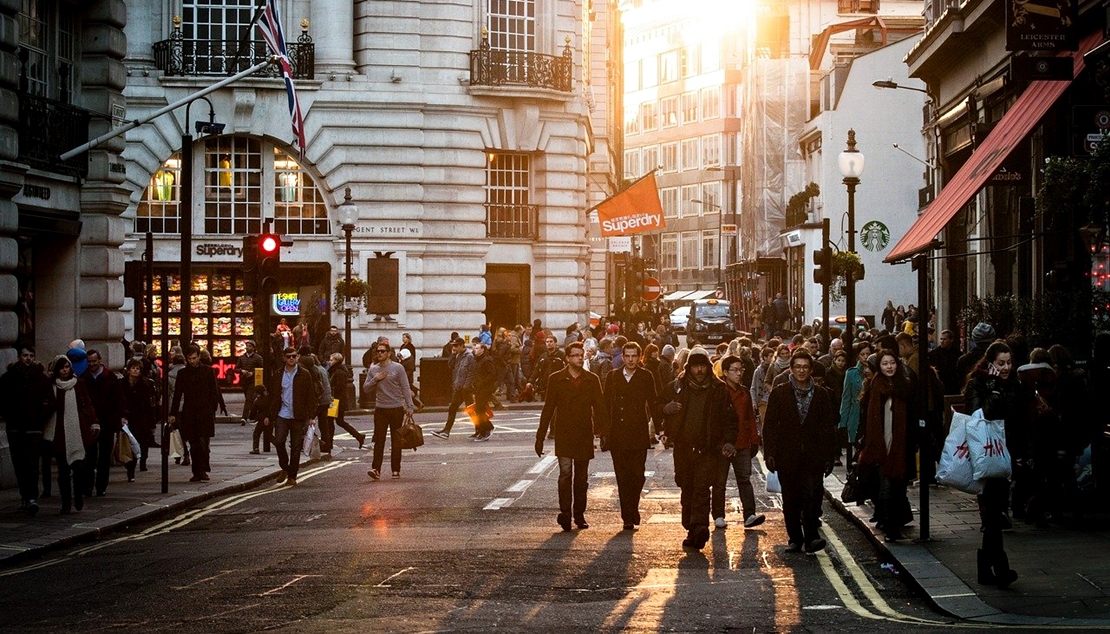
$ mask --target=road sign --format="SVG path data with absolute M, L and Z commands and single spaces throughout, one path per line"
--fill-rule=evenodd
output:
M 642 297 L 643 301 L 653 301 L 657 299 L 661 296 L 662 288 L 660 283 L 656 278 L 648 277 L 643 280 Z

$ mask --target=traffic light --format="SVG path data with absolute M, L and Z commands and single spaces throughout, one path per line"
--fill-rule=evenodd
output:
M 826 286 L 830 285 L 832 281 L 831 264 L 831 248 L 827 247 L 813 251 L 813 260 L 814 264 L 813 275 L 813 279 L 814 283 Z
M 258 246 L 259 236 L 254 235 L 243 236 L 242 259 L 241 270 L 243 274 L 243 292 L 248 295 L 253 295 L 257 292 L 258 264 L 259 259 Z
M 268 295 L 279 292 L 278 276 L 280 270 L 281 258 L 280 250 L 282 243 L 280 236 L 273 234 L 264 234 L 258 237 L 256 245 L 257 263 L 257 294 Z

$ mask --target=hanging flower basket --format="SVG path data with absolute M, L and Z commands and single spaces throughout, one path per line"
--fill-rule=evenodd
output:
M 853 280 L 858 281 L 863 278 L 864 268 L 860 257 L 856 252 L 838 251 L 833 252 L 830 266 L 833 282 L 830 287 L 830 300 L 840 302 L 844 297 L 849 272 L 853 273 Z
M 349 287 L 345 277 L 341 277 L 336 280 L 333 298 L 333 307 L 336 312 L 343 313 L 346 309 L 346 302 L 348 299 L 353 303 L 352 312 L 359 312 L 366 307 L 367 299 L 370 289 L 368 284 L 357 277 L 351 277 Z

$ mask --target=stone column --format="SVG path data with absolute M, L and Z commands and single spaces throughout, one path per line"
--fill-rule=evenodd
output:
M 89 151 L 89 173 L 81 194 L 82 227 L 79 245 L 79 336 L 91 347 L 98 347 L 112 368 L 121 368 L 125 360 L 119 340 L 124 333 L 123 303 L 124 295 L 122 280 L 124 257 L 119 248 L 126 235 L 126 221 L 119 216 L 128 207 L 129 195 L 123 184 L 126 171 L 122 154 L 125 144 L 123 135 Z M 79 92 L 80 105 L 94 112 L 113 113 L 126 107 L 123 92 L 127 78 L 123 61 L 127 51 L 124 30 L 127 13 L 123 0 L 97 0 L 88 10 L 81 34 L 83 55 L 81 61 L 83 83 Z M 89 136 L 94 138 L 111 130 L 112 121 L 93 118 L 90 123 Z
M 18 323 L 15 309 L 18 299 L 18 286 L 14 273 L 17 264 L 18 250 L 15 238 L 18 230 L 18 208 L 12 199 L 22 186 L 25 167 L 15 165 L 18 157 L 18 100 L 16 95 L 20 65 L 16 52 L 18 41 L 17 17 L 21 4 L 19 0 L 0 0 L 0 70 L 0 121 L 0 367 L 5 367 L 17 357 L 13 344 L 18 334 Z
M 315 44 L 316 79 L 329 79 L 335 76 L 351 74 L 355 72 L 353 53 L 354 37 L 354 4 L 348 0 L 315 0 L 311 3 L 309 32 Z M 287 30 L 293 41 L 292 33 L 300 35 L 300 28 Z M 300 24 L 301 16 L 295 16 L 295 24 Z

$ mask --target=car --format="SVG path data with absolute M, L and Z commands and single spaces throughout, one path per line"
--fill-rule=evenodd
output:
M 691 309 L 691 305 L 685 305 L 677 308 L 670 313 L 670 323 L 672 330 L 676 333 L 684 333 L 686 330 L 689 314 Z
M 688 345 L 692 346 L 695 342 L 708 346 L 730 341 L 738 336 L 735 323 L 735 316 L 732 305 L 728 301 L 719 299 L 701 299 L 693 302 L 689 315 L 686 331 Z

